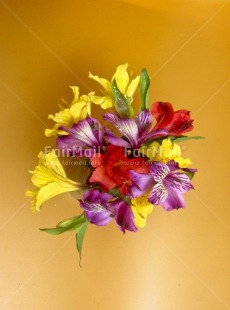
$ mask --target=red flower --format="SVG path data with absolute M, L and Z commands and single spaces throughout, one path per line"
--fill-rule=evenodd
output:
M 132 158 L 128 158 L 125 154 L 125 149 L 126 148 L 112 145 L 109 145 L 106 152 L 104 154 L 98 153 L 95 154 L 91 157 L 90 162 L 95 169 L 90 178 L 88 182 L 100 184 L 101 189 L 106 190 L 110 190 L 115 187 L 118 187 L 119 191 L 123 194 L 127 194 L 129 189 L 132 184 L 132 178 L 128 171 L 133 170 L 140 173 L 149 173 L 149 166 L 147 162 L 144 158 L 138 157 Z
M 164 129 L 168 131 L 169 135 L 178 136 L 193 129 L 193 125 L 192 124 L 193 120 L 191 120 L 190 116 L 190 112 L 186 110 L 182 110 L 174 111 L 174 110 L 171 103 L 165 102 L 155 102 L 157 103 L 153 103 L 150 109 L 151 114 L 156 118 L 157 122 L 158 123 L 154 126 L 154 130 L 159 129 Z

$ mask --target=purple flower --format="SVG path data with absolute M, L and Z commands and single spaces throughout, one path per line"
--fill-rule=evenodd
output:
M 150 170 L 150 174 L 142 175 L 133 171 L 130 172 L 134 184 L 131 188 L 132 195 L 135 197 L 140 196 L 145 192 L 150 191 L 148 201 L 154 205 L 158 205 L 161 204 L 166 211 L 177 209 L 185 207 L 184 201 L 183 194 L 193 188 L 193 187 L 188 176 L 181 171 L 193 172 L 192 173 L 196 172 L 196 169 L 180 169 L 178 164 L 174 161 L 170 161 L 167 165 L 162 163 L 157 162 L 151 163 Z
M 127 230 L 132 231 L 136 231 L 137 229 L 134 223 L 134 216 L 130 207 L 127 203 L 119 199 L 114 201 L 114 197 L 107 193 L 102 193 L 98 190 L 90 189 L 84 195 L 82 200 L 80 200 L 80 205 L 85 211 L 86 216 L 90 223 L 95 224 L 98 226 L 104 226 L 108 224 L 114 218 L 117 225 L 124 233 L 126 229 Z
M 163 135 L 168 135 L 167 131 L 162 129 L 153 131 L 149 129 L 151 129 L 153 120 L 151 115 L 148 110 L 142 110 L 138 115 L 135 120 L 128 118 L 120 118 L 117 113 L 111 114 L 113 113 L 105 113 L 103 116 L 104 120 L 111 122 L 118 130 L 124 138 L 120 138 L 115 135 L 112 131 L 105 127 L 105 135 L 109 143 L 119 146 L 123 147 L 140 148 L 141 144 L 149 140 L 150 141 Z
M 100 123 L 94 118 L 89 117 L 83 120 L 82 120 L 75 124 L 69 129 L 64 127 L 58 128 L 65 131 L 69 134 L 65 135 L 60 135 L 57 139 L 57 148 L 62 149 L 64 154 L 69 154 L 78 156 L 91 157 L 94 152 L 103 145 L 102 129 Z

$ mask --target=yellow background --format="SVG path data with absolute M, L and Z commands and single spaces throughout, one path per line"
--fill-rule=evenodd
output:
M 176 0 L 72 1 L 28 1 L 0 0 L 0 41 L 1 77 L 0 85 L 1 99 L 0 103 L 1 167 L 1 254 L 0 309 L 47 310 L 77 309 L 82 310 L 138 310 L 142 309 L 169 310 L 215 310 L 230 309 L 229 278 L 230 274 L 229 259 L 230 214 L 229 209 L 229 86 L 230 52 L 229 29 L 230 6 L 228 1 L 214 0 Z M 97 88 L 96 83 L 87 79 L 88 71 L 103 77 L 110 78 L 117 65 L 128 62 L 135 75 L 146 66 L 151 76 L 151 100 L 171 101 L 177 110 L 184 108 L 192 111 L 195 129 L 191 134 L 205 136 L 206 140 L 183 143 L 183 155 L 192 159 L 194 167 L 200 169 L 193 182 L 196 189 L 186 194 L 186 209 L 167 213 L 160 207 L 156 207 L 149 219 L 147 227 L 134 234 L 128 233 L 124 235 L 112 224 L 102 229 L 92 225 L 88 228 L 83 249 L 83 268 L 78 268 L 78 257 L 75 247 L 74 235 L 70 233 L 58 236 L 50 236 L 39 231 L 38 227 L 51 227 L 61 220 L 77 214 L 80 210 L 72 196 L 68 194 L 60 196 L 47 203 L 38 215 L 31 214 L 29 207 L 29 202 L 24 196 L 25 189 L 31 187 L 28 171 L 33 169 L 37 162 L 36 154 L 47 145 L 54 146 L 54 139 L 44 138 L 44 129 L 53 125 L 47 118 L 48 114 L 56 112 L 61 98 L 71 101 L 72 95 L 68 85 L 79 85 L 83 94 Z

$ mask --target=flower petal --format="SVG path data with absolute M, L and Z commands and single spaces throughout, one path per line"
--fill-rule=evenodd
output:
M 63 124 L 61 125 L 66 126 L 72 125 L 72 117 L 68 108 L 66 109 L 64 109 L 60 111 L 54 115 L 52 115 L 52 114 L 48 116 L 48 119 L 52 119 L 55 122 L 59 124 Z
M 168 124 L 172 121 L 174 112 L 172 104 L 167 102 L 157 102 L 153 103 L 150 110 L 152 115 L 156 118 L 157 122 L 157 123 L 154 127 L 154 129 L 162 128 L 166 128 Z
M 107 193 L 100 192 L 100 191 L 92 189 L 89 189 L 84 193 L 83 200 L 92 202 L 96 202 L 100 201 L 103 204 L 107 202 L 108 201 L 113 198 L 113 196 Z
M 150 114 L 148 110 L 144 110 L 140 112 L 136 118 L 136 122 L 138 127 L 140 136 L 147 133 L 152 125 L 152 123 L 153 119 L 151 114 Z
M 77 123 L 81 120 L 85 119 L 88 115 L 88 108 L 87 108 L 89 104 L 85 103 L 87 102 L 81 101 L 83 102 L 78 102 L 74 104 L 70 107 L 69 112 L 73 121 L 73 123 Z
M 68 133 L 66 131 L 62 130 L 60 130 L 60 126 L 59 124 L 55 124 L 53 128 L 51 129 L 45 129 L 45 136 L 50 137 L 54 135 L 68 135 Z
M 167 165 L 169 168 L 171 172 L 173 172 L 177 170 L 180 170 L 188 172 L 193 173 L 197 172 L 197 169 L 195 168 L 180 168 L 179 163 L 173 160 L 172 160 L 168 162 Z
M 70 107 L 65 109 L 61 107 L 63 109 L 54 115 L 50 114 L 48 118 L 53 120 L 56 123 L 53 129 L 46 129 L 45 131 L 45 135 L 49 137 L 53 135 L 63 135 L 63 131 L 59 131 L 58 128 L 63 126 L 68 128 L 72 126 L 74 124 L 72 123 L 77 123 L 81 120 L 85 118 L 89 115 L 90 115 L 91 110 L 90 106 L 91 104 L 90 95 L 92 95 L 92 93 L 88 95 L 83 95 L 79 98 L 79 88 L 75 86 L 69 86 L 72 90 L 74 95 L 74 99 L 70 105 Z M 67 104 L 64 100 L 63 101 Z
M 137 125 L 134 120 L 126 118 L 125 119 L 121 119 L 115 114 L 109 113 L 105 113 L 103 116 L 104 120 L 106 120 L 110 122 L 118 129 L 120 133 L 124 136 L 130 141 L 130 145 L 134 148 L 139 146 L 138 143 L 138 129 Z
M 150 168 L 150 172 L 155 182 L 160 182 L 167 176 L 170 171 L 167 165 L 164 164 L 159 162 L 155 162 L 151 164 Z
M 110 96 L 92 96 L 91 98 L 92 102 L 98 105 L 102 105 L 100 106 L 104 109 L 108 109 L 114 106 L 114 101 L 112 95 Z
M 137 198 L 132 199 L 131 202 L 132 203 L 131 207 L 134 214 L 135 219 L 135 223 L 137 227 L 143 228 L 146 224 L 146 220 L 148 216 L 152 211 L 154 206 L 149 202 L 148 201 L 149 192 Z
M 99 122 L 96 119 L 92 118 L 88 118 L 81 121 L 77 124 L 72 127 L 69 131 L 69 134 L 74 136 L 79 140 L 85 143 L 86 145 L 91 146 L 98 146 L 102 144 L 102 137 L 101 126 Z
M 156 206 L 164 202 L 168 195 L 168 191 L 166 187 L 164 186 L 162 182 L 158 182 L 154 187 L 149 196 L 149 197 L 148 201 L 154 205 L 156 205 Z
M 117 184 L 108 176 L 104 167 L 100 166 L 101 167 L 97 167 L 89 179 L 90 184 L 91 183 L 95 183 L 99 184 L 102 188 L 103 189 L 109 189 L 109 190 L 115 187 L 116 187 Z
M 79 89 L 79 87 L 75 86 L 70 86 L 71 90 L 72 89 L 74 96 L 74 98 L 72 102 L 71 101 L 71 105 L 72 105 L 79 101 L 80 94 Z
M 31 197 L 31 208 L 34 213 L 40 210 L 40 206 L 46 201 L 51 198 L 62 193 L 81 189 L 82 187 L 80 183 L 73 181 L 67 178 L 66 174 L 59 160 L 56 155 L 53 149 L 50 153 L 46 154 L 40 152 L 38 156 L 39 158 L 39 163 L 31 173 L 33 174 L 31 180 L 33 184 L 37 189 L 33 191 L 27 191 L 25 196 Z
M 45 203 L 48 200 L 60 194 L 67 192 L 75 191 L 79 189 L 78 187 L 73 185 L 74 184 L 62 183 L 57 183 L 53 182 L 46 185 L 34 191 L 27 191 L 26 194 L 27 197 L 31 197 L 31 208 L 32 212 L 36 212 L 40 211 L 40 209 L 41 205 Z
M 174 191 L 173 190 L 169 190 L 168 192 L 168 196 L 166 200 L 162 202 L 162 207 L 167 211 L 173 210 L 175 209 L 184 208 L 185 206 L 184 199 L 182 195 L 178 194 Z
M 95 119 L 89 117 L 80 121 L 71 128 L 65 130 L 70 134 L 67 136 L 59 136 L 57 139 L 57 147 L 67 153 L 73 154 L 79 156 L 91 157 L 94 151 L 99 147 L 103 145 L 102 133 L 101 124 Z
M 157 102 L 153 104 L 151 108 L 151 112 L 156 119 L 157 119 L 157 123 L 154 127 L 154 129 L 158 129 L 163 128 L 167 130 L 169 134 L 169 135 L 178 136 L 193 129 L 192 123 L 193 121 L 190 117 L 190 112 L 186 110 L 179 110 L 174 112 L 172 104 L 167 102 Z
M 151 174 L 141 174 L 131 170 L 129 173 L 131 175 L 132 181 L 132 185 L 130 189 L 130 195 L 132 198 L 141 196 L 152 188 L 154 182 L 153 178 Z
M 185 158 L 180 157 L 173 159 L 176 160 L 174 161 L 178 163 L 180 168 L 185 168 L 191 165 L 191 160 L 189 158 Z
M 150 132 L 146 134 L 144 138 L 145 143 L 146 141 L 150 142 L 154 140 L 155 139 L 162 138 L 160 137 L 168 136 L 169 134 L 169 132 L 167 130 L 163 129 L 154 129 L 156 130 L 151 130 Z
M 115 78 L 117 85 L 118 88 L 122 94 L 125 94 L 129 83 L 129 76 L 127 71 L 128 63 L 121 65 L 117 67 L 116 71 L 112 78 L 112 82 Z
M 171 135 L 177 136 L 182 134 L 183 133 L 190 131 L 193 129 L 193 125 L 192 124 L 193 120 L 191 120 L 190 116 L 190 112 L 186 110 L 180 110 L 175 112 L 172 120 L 170 124 L 167 128 Z
M 76 139 L 72 134 L 71 136 L 68 132 L 68 129 L 66 128 L 67 135 L 61 135 L 57 137 L 56 143 L 56 147 L 61 150 L 62 150 L 62 155 L 67 154 L 68 156 L 72 156 L 76 155 L 81 156 L 80 151 L 81 149 L 81 153 L 85 145 L 85 143 Z M 64 130 L 64 127 L 60 127 L 63 128 Z
M 95 168 L 96 168 L 102 165 L 103 163 L 103 155 L 100 153 L 94 153 L 90 159 L 90 164 Z
M 98 82 L 103 88 L 104 93 L 109 94 L 113 93 L 112 92 L 111 85 L 109 81 L 107 79 L 101 78 L 100 77 L 95 75 L 95 76 L 90 73 L 89 72 L 89 76 L 88 77 Z
M 87 219 L 93 224 L 95 224 L 98 226 L 104 226 L 108 224 L 111 220 L 114 215 L 115 210 L 112 210 L 108 209 L 108 201 L 112 198 L 114 198 L 112 196 L 106 193 L 102 193 L 97 190 L 91 189 L 84 194 L 83 198 L 80 202 L 80 205 L 85 211 Z
M 133 79 L 129 85 L 127 90 L 126 92 L 126 96 L 129 96 L 127 97 L 132 98 L 138 87 L 140 82 L 140 76 L 137 76 L 137 77 Z
M 38 153 L 39 162 L 32 173 L 33 174 L 31 180 L 34 186 L 39 187 L 41 187 L 49 183 L 56 182 L 64 181 L 67 180 L 66 174 L 58 158 L 55 153 L 55 150 L 52 150 L 50 153 L 46 154 L 42 152 Z
M 125 233 L 125 230 L 134 231 L 134 232 L 137 231 L 137 227 L 135 226 L 134 219 L 134 215 L 129 205 L 123 201 L 121 201 L 116 207 L 115 220 L 119 228 Z
M 186 192 L 193 188 L 193 187 L 188 176 L 184 174 L 180 173 L 176 173 L 166 176 L 166 177 L 163 182 L 167 188 L 170 188 L 175 192 L 179 194 L 185 193 Z
M 112 219 L 111 212 L 105 209 L 101 209 L 103 210 L 97 212 L 93 211 L 86 210 L 85 212 L 87 219 L 91 222 L 89 223 L 94 224 L 98 226 L 105 226 L 109 224 L 109 223 Z M 93 209 L 93 204 L 92 207 Z
M 147 156 L 152 161 L 158 161 L 163 163 L 166 164 L 170 161 L 173 160 L 178 163 L 179 163 L 179 167 L 176 169 L 183 168 L 184 168 L 191 164 L 191 162 L 189 158 L 185 159 L 181 157 L 181 150 L 179 146 L 175 143 L 174 143 L 169 139 L 163 139 L 161 146 L 160 144 L 156 142 L 152 142 L 149 146 L 144 146 L 141 148 L 141 152 Z
M 117 146 L 124 147 L 128 147 L 131 145 L 128 142 L 121 138 L 116 136 L 112 131 L 107 128 L 105 128 L 105 136 L 109 143 L 110 143 Z

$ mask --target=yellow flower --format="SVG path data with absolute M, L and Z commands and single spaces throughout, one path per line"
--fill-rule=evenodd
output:
M 140 228 L 143 228 L 146 224 L 146 220 L 148 216 L 152 211 L 154 206 L 149 202 L 148 201 L 149 192 L 139 197 L 135 198 L 131 200 L 132 205 L 131 206 L 134 215 L 135 221 L 135 225 Z
M 83 188 L 82 187 L 81 184 L 71 180 L 67 178 L 66 174 L 54 150 L 49 153 L 45 155 L 42 151 L 38 154 L 39 162 L 34 171 L 29 171 L 33 174 L 31 180 L 34 186 L 38 188 L 33 191 L 26 190 L 26 196 L 31 197 L 31 209 L 33 212 L 37 212 L 40 210 L 40 206 L 49 199 L 64 192 L 75 191 Z
M 132 102 L 133 98 L 133 96 L 139 84 L 140 80 L 140 76 L 138 76 L 130 82 L 129 74 L 128 74 L 127 70 L 128 64 L 124 64 L 117 67 L 116 71 L 111 80 L 111 82 L 115 79 L 119 90 L 129 102 L 130 103 Z M 91 78 L 98 82 L 102 87 L 103 88 L 102 90 L 103 96 L 94 96 L 94 94 L 91 98 L 92 102 L 96 104 L 101 105 L 102 108 L 105 109 L 111 108 L 114 104 L 114 99 L 112 89 L 112 84 L 106 79 L 95 76 L 90 73 L 89 74 L 89 78 Z
M 167 163 L 171 160 L 173 160 L 179 164 L 180 168 L 185 168 L 191 165 L 191 161 L 189 158 L 185 158 L 187 159 L 181 157 L 181 148 L 175 143 L 174 143 L 169 139 L 165 139 L 162 141 L 162 145 L 156 142 L 151 143 L 149 146 L 142 146 L 140 150 L 140 151 L 148 157 L 152 161 L 159 161 L 166 164 Z
M 79 93 L 79 88 L 75 86 L 71 86 L 74 96 L 74 98 L 69 107 L 70 108 L 65 108 L 61 107 L 61 111 L 60 111 L 54 115 L 49 115 L 48 118 L 53 120 L 56 123 L 52 129 L 46 129 L 45 131 L 45 135 L 49 137 L 53 135 L 61 134 L 62 135 L 67 135 L 69 134 L 65 131 L 57 129 L 61 126 L 71 127 L 74 123 L 78 123 L 80 120 L 84 119 L 89 115 L 90 117 L 91 111 L 91 95 L 93 95 L 93 92 L 88 95 L 84 95 L 80 96 Z

